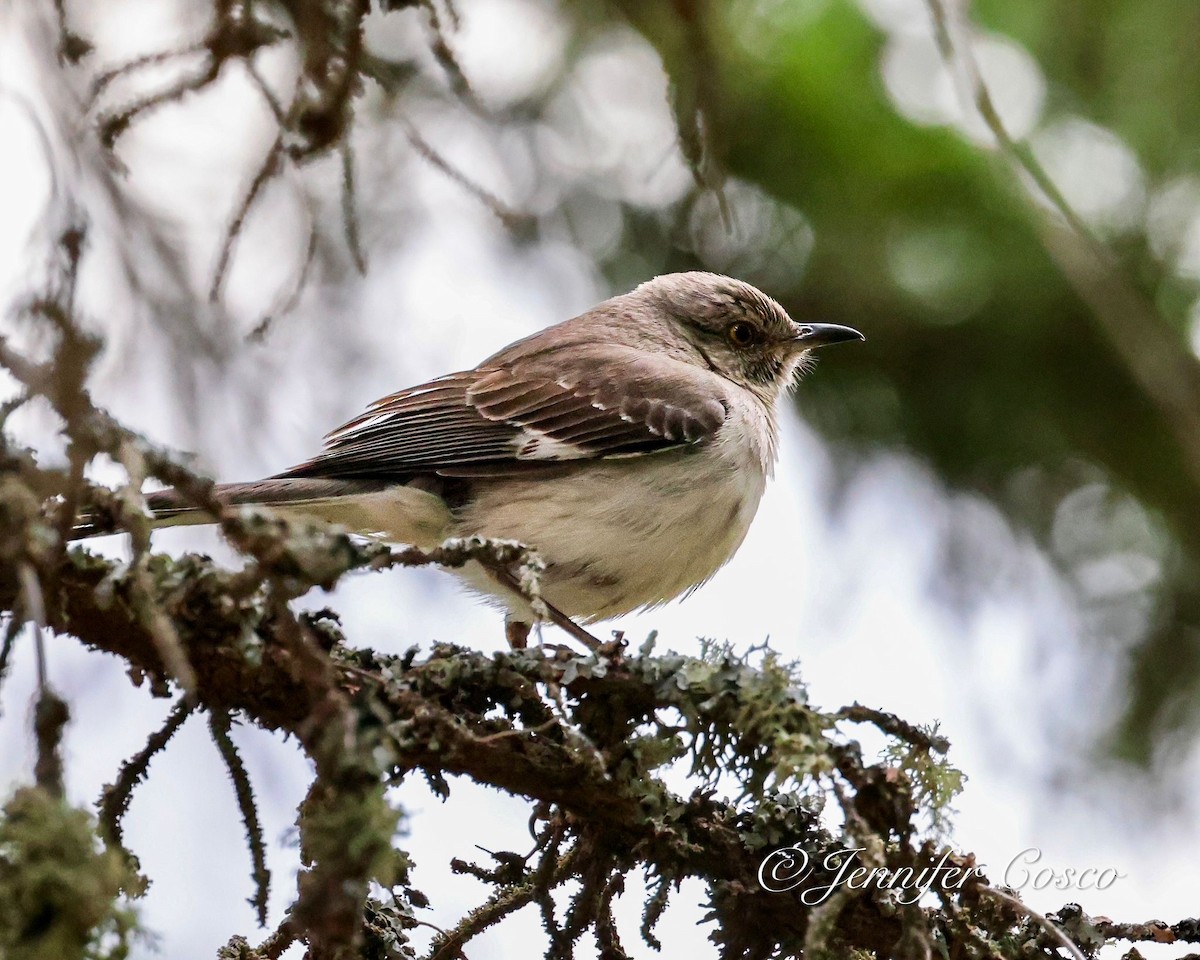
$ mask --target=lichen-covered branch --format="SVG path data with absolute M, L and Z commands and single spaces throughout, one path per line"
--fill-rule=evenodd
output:
M 764 857 L 779 847 L 795 848 L 816 865 L 810 884 L 832 883 L 838 851 L 861 850 L 874 870 L 915 872 L 952 862 L 965 872 L 971 862 L 920 832 L 962 783 L 944 761 L 945 739 L 861 704 L 826 713 L 809 706 L 798 673 L 768 649 L 706 644 L 699 658 L 657 651 L 652 638 L 634 653 L 618 642 L 579 654 L 543 647 L 488 655 L 458 645 L 438 644 L 426 655 L 387 656 L 349 645 L 332 613 L 296 616 L 288 602 L 315 587 L 330 587 L 351 570 L 479 560 L 507 572 L 536 595 L 537 561 L 519 544 L 456 540 L 430 552 L 363 542 L 332 529 L 293 526 L 272 516 L 229 511 L 213 498 L 211 485 L 93 408 L 82 389 L 52 390 L 53 364 L 32 364 L 0 341 L 0 359 L 29 390 L 49 393 L 80 448 L 109 453 L 170 484 L 216 517 L 225 536 L 249 561 L 242 570 L 224 569 L 205 557 L 145 554 L 139 563 L 122 565 L 61 544 L 64 472 L 40 468 L 27 452 L 0 446 L 5 480 L 0 496 L 0 553 L 14 561 L 0 569 L 0 609 L 28 618 L 21 569 L 38 583 L 38 619 L 55 632 L 122 659 L 161 692 L 179 679 L 155 628 L 164 619 L 190 672 L 189 703 L 298 737 L 317 772 L 298 818 L 304 868 L 281 937 L 303 939 L 313 960 L 349 957 L 369 943 L 409 957 L 408 934 L 425 899 L 411 884 L 408 859 L 393 841 L 401 814 L 387 803 L 386 788 L 417 772 L 445 794 L 449 775 L 463 776 L 528 800 L 541 827 L 533 853 L 497 852 L 495 868 L 463 866 L 494 886 L 492 897 L 433 947 L 436 956 L 527 904 L 539 905 L 555 956 L 570 956 L 579 937 L 589 930 L 615 951 L 622 942 L 610 909 L 626 875 L 637 869 L 655 880 L 643 935 L 653 945 L 652 923 L 680 881 L 695 877 L 708 886 L 714 940 L 724 957 L 840 953 L 854 948 L 889 957 L 906 941 L 976 951 L 982 928 L 990 942 L 1019 942 L 1022 956 L 1054 956 L 1056 940 L 1030 915 L 1000 911 L 982 875 L 944 895 L 940 912 L 904 907 L 890 890 L 841 888 L 820 903 L 804 903 L 759 883 Z M 118 499 L 84 484 L 78 502 L 97 503 L 107 522 L 145 537 L 136 489 Z M 846 727 L 865 723 L 878 728 L 893 745 L 878 762 L 866 758 Z M 685 797 L 667 788 L 662 773 L 682 764 L 695 786 Z M 548 894 L 571 880 L 580 884 L 561 917 Z M 183 707 L 147 747 L 139 771 L 182 719 Z M 840 830 L 818 814 L 829 797 L 843 810 Z M 394 891 L 391 905 L 367 902 L 371 881 Z M 253 804 L 242 802 L 254 854 Z M 722 780 L 738 785 L 731 798 L 717 793 Z M 255 875 L 266 878 L 260 842 Z M 213 726 L 219 742 L 227 737 L 224 719 Z M 249 797 L 249 782 L 241 770 L 239 793 Z

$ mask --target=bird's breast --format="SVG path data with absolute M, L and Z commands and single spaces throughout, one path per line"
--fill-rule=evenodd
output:
M 566 614 L 586 620 L 604 619 L 673 599 L 707 580 L 730 558 L 744 539 L 765 487 L 766 471 L 760 451 L 743 437 L 741 442 L 718 442 L 686 450 L 670 451 L 637 457 L 583 462 L 569 474 L 547 479 L 504 479 L 479 484 L 472 501 L 461 513 L 456 534 L 517 539 L 534 547 L 548 564 L 542 588 L 546 598 Z M 473 584 L 485 592 L 495 592 L 495 585 L 485 581 Z M 485 574 L 478 570 L 467 578 L 472 581 Z

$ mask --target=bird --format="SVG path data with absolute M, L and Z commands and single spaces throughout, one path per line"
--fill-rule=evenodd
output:
M 539 592 L 549 606 L 576 627 L 659 606 L 704 584 L 735 554 L 747 534 L 777 457 L 779 405 L 820 346 L 865 338 L 855 329 L 837 324 L 794 321 L 779 303 L 748 283 L 718 274 L 695 271 L 660 275 L 575 317 L 512 343 L 470 370 L 452 373 L 383 397 L 327 435 L 321 453 L 263 481 L 217 484 L 216 496 L 224 505 L 262 505 L 290 518 L 330 522 L 356 533 L 430 549 L 451 538 L 478 537 L 519 541 L 536 551 L 544 563 Z M 537 616 L 515 583 L 473 562 L 454 570 L 468 587 L 504 609 L 507 639 L 515 647 L 523 646 Z M 212 516 L 170 489 L 147 494 L 154 526 L 214 522 Z

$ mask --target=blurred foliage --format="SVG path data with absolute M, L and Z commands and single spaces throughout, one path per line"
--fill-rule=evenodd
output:
M 1093 639 L 1133 650 L 1130 702 L 1115 737 L 1118 752 L 1144 761 L 1164 732 L 1195 721 L 1194 698 L 1200 676 L 1200 481 L 1172 411 L 1156 403 L 1042 243 L 1044 211 L 997 152 L 975 146 L 949 126 L 921 125 L 903 117 L 886 91 L 880 68 L 890 40 L 855 3 L 687 4 L 704 12 L 718 76 L 710 109 L 713 148 L 731 175 L 802 212 L 814 234 L 811 259 L 788 280 L 772 273 L 769 290 L 799 316 L 854 325 L 868 333 L 869 348 L 840 355 L 801 391 L 801 408 L 853 463 L 878 447 L 912 450 L 952 486 L 981 493 L 1037 538 L 1076 589 Z M 1002 32 L 1034 53 L 1048 85 L 1041 126 L 1072 116 L 1109 127 L 1135 154 L 1149 194 L 1196 171 L 1200 113 L 1195 96 L 1200 68 L 1191 50 L 1200 11 L 1188 4 L 999 2 L 981 2 L 974 11 L 984 27 Z M 1153 223 L 1143 202 L 1128 229 L 1105 231 L 1123 282 L 1176 332 L 1168 365 L 1177 365 L 1194 387 L 1200 374 L 1188 340 L 1197 281 L 1151 234 Z M 686 27 L 653 5 L 631 17 L 662 53 L 676 85 L 695 83 L 694 49 L 678 42 Z M 987 576 L 987 557 L 948 557 L 946 575 L 970 580 Z M 713 264 L 676 234 L 671 267 Z M 1124 348 L 1137 351 L 1143 317 L 1122 317 Z M 777 240 L 767 233 L 758 247 L 763 261 Z M 742 275 L 756 280 L 752 250 Z M 1185 207 L 1174 214 L 1186 222 L 1198 209 Z M 1094 575 L 1105 564 L 1112 575 L 1099 583 Z M 1085 157 L 1075 175 L 1092 175 Z
M 141 890 L 136 876 L 118 852 L 100 847 L 94 817 L 86 811 L 71 807 L 59 796 L 41 786 L 18 788 L 0 811 L 0 955 L 13 960 L 124 960 L 136 931 L 136 912 L 118 897 L 123 890 Z

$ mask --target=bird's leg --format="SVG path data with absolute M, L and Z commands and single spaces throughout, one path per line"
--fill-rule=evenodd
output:
M 577 624 L 555 606 L 543 598 L 542 602 L 548 614 L 548 619 L 592 651 L 600 650 L 602 643 L 596 637 Z M 488 568 L 490 573 L 501 583 L 511 589 L 519 595 L 523 595 L 518 580 L 510 571 L 503 569 Z M 514 622 L 506 620 L 506 635 L 513 644 L 513 634 L 509 631 Z M 525 632 L 520 638 L 522 648 L 529 634 L 529 624 L 524 624 Z
M 505 623 L 505 632 L 510 648 L 514 650 L 525 649 L 527 645 L 527 640 L 532 627 L 530 623 L 514 619 L 506 618 Z
M 551 603 L 542 599 L 547 612 L 549 619 L 575 639 L 581 642 L 590 650 L 594 652 L 599 650 L 602 646 L 602 642 L 588 631 L 577 624 Z

